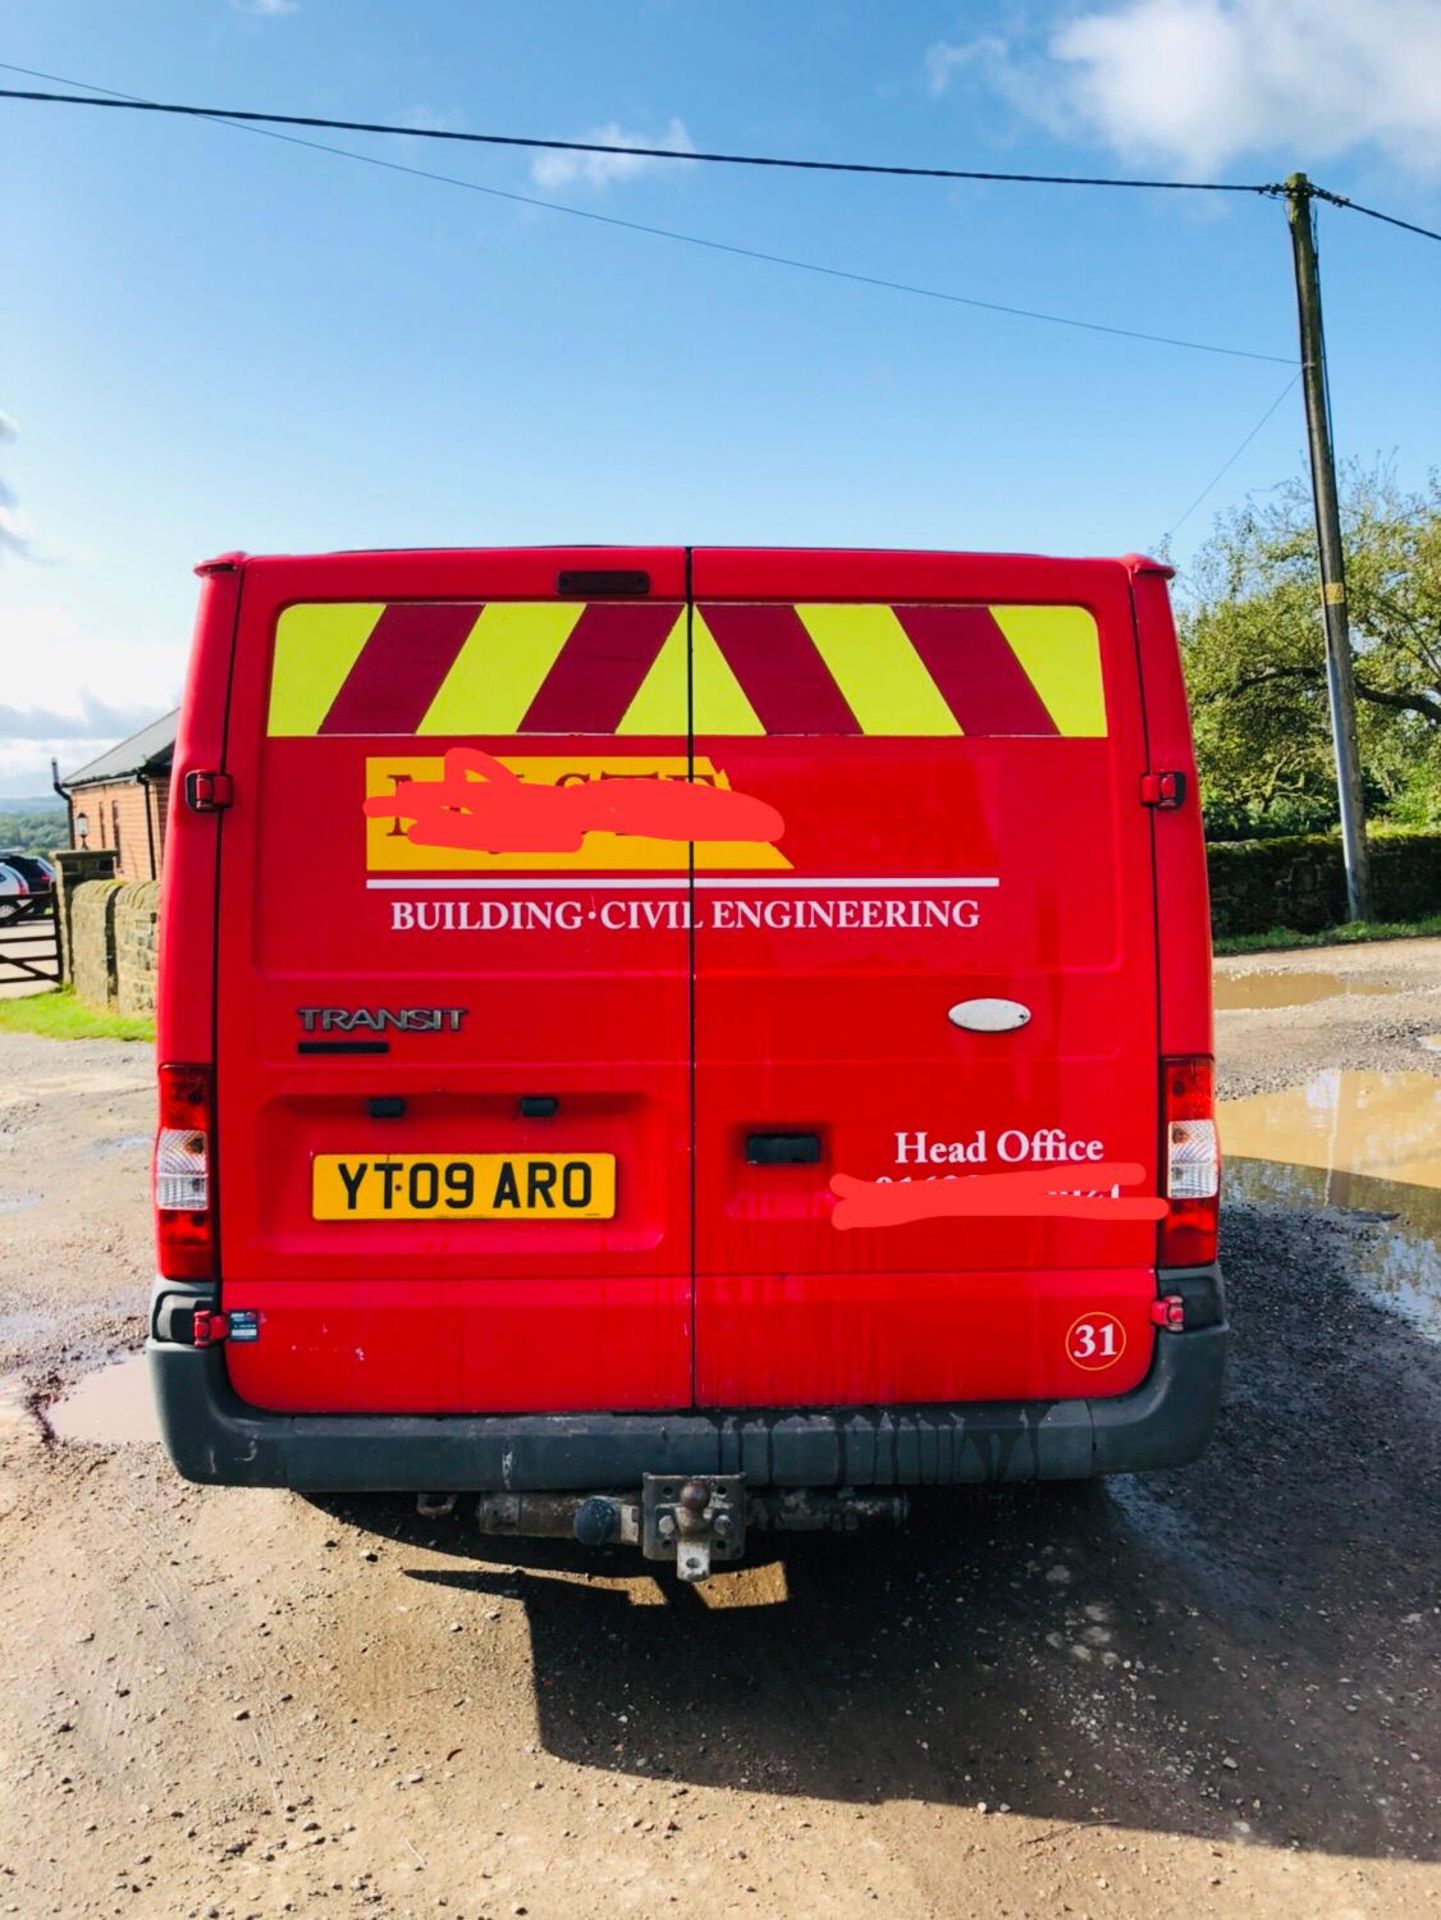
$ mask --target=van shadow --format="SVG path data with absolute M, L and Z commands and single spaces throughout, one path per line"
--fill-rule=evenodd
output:
M 1206 1460 L 1188 1470 L 1093 1485 L 924 1495 L 904 1533 L 851 1538 L 759 1536 L 750 1564 L 695 1591 L 630 1554 L 593 1555 L 563 1542 L 478 1542 L 467 1519 L 423 1520 L 397 1501 L 324 1503 L 353 1522 L 469 1560 L 467 1567 L 411 1569 L 415 1581 L 476 1599 L 518 1595 L 528 1612 L 541 1740 L 559 1758 L 618 1775 L 863 1802 L 909 1797 L 1075 1823 L 1102 1823 L 1371 1856 L 1440 1857 L 1441 1746 L 1428 1683 L 1441 1655 L 1441 1481 L 1436 1464 L 1441 1352 L 1345 1286 L 1348 1245 L 1364 1228 L 1340 1213 L 1242 1207 L 1228 1217 L 1228 1265 L 1237 1342 L 1223 1430 Z

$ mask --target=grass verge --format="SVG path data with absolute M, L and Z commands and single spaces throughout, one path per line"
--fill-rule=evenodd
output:
M 1365 922 L 1349 923 L 1315 932 L 1301 932 L 1283 927 L 1262 933 L 1231 936 L 1217 936 L 1213 942 L 1216 955 L 1232 955 L 1441 935 L 1441 913 L 1412 922 Z
M 0 1000 L 0 1031 L 23 1032 L 59 1039 L 111 1039 L 135 1042 L 154 1042 L 154 1022 L 151 1018 L 96 1011 L 77 999 L 72 988 L 63 987 L 36 994 Z

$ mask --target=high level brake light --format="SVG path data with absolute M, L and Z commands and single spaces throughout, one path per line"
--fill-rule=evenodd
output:
M 158 1265 L 162 1277 L 184 1280 L 209 1280 L 214 1274 L 214 1234 L 209 1159 L 212 1119 L 213 1074 L 209 1066 L 169 1064 L 159 1068 L 159 1119 L 153 1163 L 153 1179 Z
M 1165 1059 L 1162 1063 L 1163 1146 L 1169 1211 L 1159 1227 L 1157 1259 L 1161 1268 L 1200 1266 L 1214 1262 L 1217 1252 L 1220 1175 L 1219 1149 L 1214 1114 L 1214 1063 L 1207 1055 Z

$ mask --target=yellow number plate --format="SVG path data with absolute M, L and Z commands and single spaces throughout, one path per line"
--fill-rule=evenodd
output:
M 615 1156 L 608 1154 L 372 1155 L 316 1155 L 313 1161 L 312 1208 L 315 1219 L 403 1220 L 610 1219 L 615 1213 Z

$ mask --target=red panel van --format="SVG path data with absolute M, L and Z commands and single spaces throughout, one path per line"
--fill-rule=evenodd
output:
M 697 1578 L 760 1524 L 843 1525 L 896 1512 L 911 1485 L 1070 1478 L 1192 1461 L 1214 1427 L 1228 1333 L 1218 1264 L 1208 918 L 1200 811 L 1165 568 L 1151 562 L 925 552 L 582 548 L 227 557 L 208 564 L 176 754 L 162 921 L 156 1207 L 159 1266 L 148 1347 L 166 1442 L 178 1470 L 201 1482 L 477 1496 L 484 1527 L 635 1541 Z

